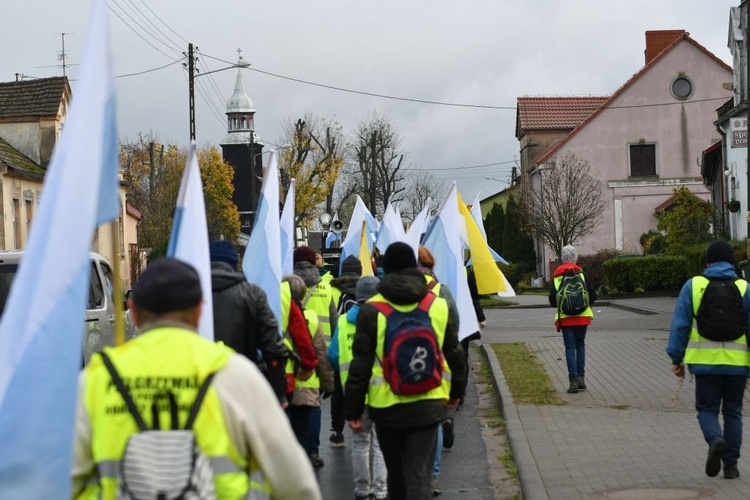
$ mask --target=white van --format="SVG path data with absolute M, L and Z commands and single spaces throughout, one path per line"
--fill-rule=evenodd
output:
M 87 363 L 91 355 L 106 346 L 111 346 L 115 344 L 114 333 L 115 316 L 114 299 L 114 276 L 110 265 L 105 258 L 95 252 L 90 252 L 89 288 L 82 346 L 84 363 Z M 0 316 L 3 312 L 9 293 L 11 284 L 16 273 L 23 254 L 23 250 L 0 251 Z M 135 329 L 130 318 L 126 311 L 126 325 L 125 330 L 126 338 L 132 338 L 135 334 Z

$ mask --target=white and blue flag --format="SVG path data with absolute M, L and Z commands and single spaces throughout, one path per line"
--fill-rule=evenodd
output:
M 378 230 L 375 245 L 382 255 L 384 254 L 387 248 L 391 243 L 398 242 L 402 242 L 406 240 L 406 236 L 400 212 L 394 204 L 389 201 L 383 216 L 383 218 Z
M 281 264 L 281 276 L 293 274 L 293 253 L 295 245 L 296 234 L 295 227 L 295 179 L 291 179 L 289 188 L 283 208 L 280 221 L 281 241 L 281 253 L 282 257 Z
M 404 241 L 410 245 L 414 250 L 416 256 L 418 256 L 418 251 L 420 244 L 421 238 L 429 226 L 431 198 L 428 198 L 425 205 L 416 217 L 406 232 L 405 239 Z
M 74 424 L 77 395 L 77 380 L 82 361 L 82 344 L 89 280 L 89 247 L 96 227 L 117 217 L 119 212 L 118 160 L 114 84 L 109 42 L 109 29 L 105 0 L 94 0 L 76 90 L 62 135 L 54 150 L 43 187 L 43 194 L 31 231 L 29 242 L 9 296 L 0 325 L 0 491 L 1 497 L 19 499 L 60 498 L 69 496 Z
M 342 251 L 340 257 L 340 266 L 347 257 L 353 255 L 359 258 L 360 250 L 363 220 L 365 223 L 367 233 L 366 238 L 368 249 L 372 254 L 374 240 L 372 236 L 378 233 L 378 225 L 377 221 L 366 206 L 360 196 L 357 195 L 355 206 L 349 224 L 346 237 L 342 245 Z
M 461 340 L 480 330 L 476 317 L 468 284 L 466 270 L 464 266 L 463 251 L 460 233 L 461 226 L 466 226 L 459 212 L 456 184 L 454 181 L 439 210 L 427 232 L 422 243 L 433 255 L 435 259 L 435 265 L 433 271 L 440 284 L 447 286 L 452 293 L 459 313 L 459 325 L 458 338 Z
M 174 219 L 166 256 L 176 258 L 193 266 L 200 276 L 203 299 L 203 304 L 198 331 L 201 335 L 209 340 L 214 341 L 214 329 L 212 298 L 211 269 L 207 222 L 204 196 L 195 143 L 194 140 L 190 146 L 187 163 L 183 173 L 177 201 Z
M 248 281 L 261 287 L 266 293 L 270 308 L 274 313 L 280 326 L 281 323 L 281 236 L 279 210 L 279 177 L 276 152 L 272 150 L 269 154 L 269 162 L 262 184 L 261 193 L 251 234 L 243 259 L 243 270 Z

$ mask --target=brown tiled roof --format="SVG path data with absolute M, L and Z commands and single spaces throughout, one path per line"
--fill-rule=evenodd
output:
M 711 58 L 731 75 L 733 69 L 711 52 L 703 46 L 690 37 L 688 32 L 684 32 L 670 44 L 667 48 L 662 51 L 635 74 L 626 82 L 596 110 L 552 147 L 534 162 L 537 164 L 541 164 L 557 153 L 573 137 L 581 130 L 587 126 L 591 121 L 610 105 L 639 79 L 668 54 L 675 47 L 684 40 L 688 42 Z
M 13 147 L 0 136 L 0 164 L 7 166 L 9 172 L 34 178 L 43 179 L 45 171 L 33 161 Z
M 655 30 L 651 31 L 646 31 L 646 39 L 645 62 L 647 64 L 668 47 L 677 39 L 682 37 L 686 33 L 685 30 Z
M 517 98 L 518 122 L 520 130 L 571 130 L 581 123 L 605 102 L 609 98 L 606 96 L 593 96 L 589 97 L 521 97 Z
M 0 118 L 28 116 L 48 116 L 57 114 L 63 97 L 69 90 L 67 77 L 53 77 L 49 78 L 0 83 Z

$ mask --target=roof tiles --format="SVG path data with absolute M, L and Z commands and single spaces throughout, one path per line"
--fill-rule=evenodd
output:
M 524 130 L 569 130 L 575 128 L 587 118 L 607 100 L 609 96 L 591 96 L 589 97 L 519 97 L 517 102 L 519 119 L 519 129 Z
M 34 116 L 48 116 L 57 114 L 68 84 L 67 77 L 54 77 L 30 80 L 0 83 L 0 118 Z

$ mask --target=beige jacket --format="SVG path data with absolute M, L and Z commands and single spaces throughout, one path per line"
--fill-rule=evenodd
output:
M 230 438 L 237 450 L 245 456 L 249 456 L 251 451 L 272 487 L 273 499 L 322 499 L 314 472 L 303 448 L 299 445 L 286 416 L 266 379 L 253 363 L 240 355 L 233 355 L 225 368 L 216 373 L 212 385 L 218 395 Z M 79 377 L 79 393 L 74 442 L 74 458 L 72 474 L 72 498 L 80 493 L 91 479 L 95 478 L 96 471 L 92 456 L 91 441 L 92 436 L 89 418 L 83 400 L 85 384 L 85 371 Z
M 325 340 L 322 330 L 319 325 L 317 332 L 313 338 L 313 345 L 318 361 L 316 372 L 320 382 L 320 389 L 316 388 L 301 387 L 296 384 L 290 404 L 296 406 L 311 406 L 316 407 L 320 406 L 320 391 L 331 393 L 334 391 L 333 369 L 328 358 Z

